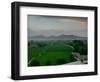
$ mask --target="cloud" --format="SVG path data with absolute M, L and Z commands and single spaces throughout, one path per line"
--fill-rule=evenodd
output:
M 66 23 L 75 24 L 79 24 L 81 26 L 79 27 L 86 28 L 87 28 L 87 18 L 69 18 L 65 19 L 62 19 L 60 20 Z
M 86 38 L 87 34 L 87 21 L 88 21 L 86 17 L 85 18 L 83 17 L 59 17 L 55 16 L 57 17 L 53 16 L 39 16 L 29 15 L 28 18 L 28 29 L 30 29 L 34 32 L 32 33 L 33 32 L 29 33 L 28 32 L 29 36 L 34 35 L 40 35 L 38 34 L 43 35 L 48 35 L 46 36 L 53 35 L 57 35 L 61 34 L 72 35 L 85 36 Z

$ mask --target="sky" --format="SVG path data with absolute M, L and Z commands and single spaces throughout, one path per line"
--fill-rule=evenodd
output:
M 89 20 L 85 17 L 70 17 L 54 16 L 48 16 L 32 15 L 28 15 L 28 35 L 29 37 L 34 36 L 41 35 L 48 36 L 52 36 L 67 35 L 74 35 L 83 37 L 87 37 L 87 20 Z

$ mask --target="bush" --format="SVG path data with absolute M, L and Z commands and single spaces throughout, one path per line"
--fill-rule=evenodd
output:
M 70 43 L 72 47 L 73 45 L 74 49 L 73 52 L 77 52 L 81 54 L 82 55 L 87 55 L 87 43 L 82 42 L 84 41 L 76 40 L 72 40 L 74 41 Z
M 73 56 L 72 54 L 70 57 L 70 62 L 73 62 L 77 60 L 73 57 Z
M 81 47 L 80 46 L 79 50 L 78 50 L 81 55 L 87 55 L 87 47 L 85 46 Z

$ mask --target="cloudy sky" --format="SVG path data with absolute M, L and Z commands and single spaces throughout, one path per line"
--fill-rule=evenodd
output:
M 67 35 L 75 35 L 85 37 L 87 37 L 87 18 L 81 17 L 67 17 L 51 16 L 44 16 L 32 15 L 28 15 L 28 36 L 44 35 L 45 36 L 53 36 L 51 35 L 57 36 L 62 34 Z

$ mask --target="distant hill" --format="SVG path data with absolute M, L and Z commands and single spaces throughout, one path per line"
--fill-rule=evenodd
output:
M 65 35 L 53 36 L 47 36 L 39 35 L 37 36 L 32 36 L 28 39 L 31 40 L 87 40 L 87 37 L 83 37 L 72 35 Z

